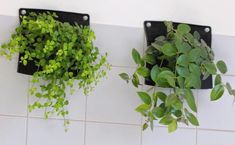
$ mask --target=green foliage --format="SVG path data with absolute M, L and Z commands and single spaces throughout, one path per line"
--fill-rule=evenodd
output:
M 106 75 L 106 69 L 110 67 L 106 62 L 107 54 L 101 56 L 98 48 L 94 46 L 92 42 L 95 38 L 95 35 L 91 28 L 86 26 L 72 25 L 68 23 L 63 23 L 56 20 L 57 16 L 53 13 L 44 13 L 40 14 L 30 13 L 29 16 L 23 16 L 21 25 L 16 28 L 16 32 L 12 35 L 10 41 L 2 46 L 0 50 L 1 56 L 4 56 L 10 60 L 15 53 L 20 53 L 24 55 L 20 59 L 22 64 L 27 65 L 29 61 L 33 61 L 38 68 L 38 71 L 33 74 L 31 87 L 29 91 L 31 95 L 36 97 L 38 99 L 33 104 L 29 105 L 29 110 L 31 111 L 35 109 L 45 109 L 45 117 L 55 114 L 64 118 L 69 114 L 68 110 L 66 108 L 69 102 L 66 96 L 70 91 L 71 95 L 74 91 L 74 87 L 81 88 L 86 96 L 90 92 L 91 92 L 100 79 Z M 121 76 L 127 80 L 127 76 L 123 74 Z M 65 121 L 65 126 L 69 122 Z
M 222 96 L 224 92 L 224 86 L 221 84 L 216 85 L 212 90 L 211 93 L 210 97 L 211 95 L 211 100 L 213 101 L 217 100 L 222 97 Z
M 143 126 L 143 130 L 149 127 L 153 130 L 153 121 L 157 121 L 161 124 L 168 126 L 168 131 L 172 132 L 176 130 L 179 123 L 191 124 L 196 126 L 200 125 L 194 113 L 197 112 L 197 107 L 194 95 L 192 89 L 196 89 L 201 88 L 201 78 L 205 79 L 210 75 L 216 75 L 214 82 L 214 87 L 211 92 L 211 101 L 217 100 L 222 97 L 225 88 L 228 90 L 229 94 L 235 96 L 235 91 L 229 83 L 223 84 L 221 75 L 217 73 L 220 72 L 223 74 L 227 72 L 226 64 L 221 60 L 216 63 L 214 60 L 214 54 L 212 50 L 200 37 L 199 33 L 195 31 L 191 33 L 191 27 L 185 24 L 179 24 L 175 30 L 173 27 L 172 22 L 165 22 L 167 29 L 167 35 L 157 37 L 153 43 L 146 49 L 144 56 L 142 56 L 133 48 L 132 55 L 134 60 L 138 66 L 134 74 L 139 78 L 150 79 L 154 82 L 156 87 L 173 88 L 170 94 L 166 94 L 156 88 L 150 96 L 149 90 L 138 92 L 139 97 L 144 102 L 135 110 L 140 113 L 147 119 Z M 130 78 L 126 75 L 121 77 L 125 80 L 134 80 L 134 77 Z M 151 69 L 146 67 L 146 64 L 150 64 L 153 66 Z M 134 85 L 138 87 L 140 85 Z
M 138 92 L 138 94 L 140 98 L 145 104 L 150 105 L 151 103 L 151 97 L 145 92 Z
M 227 67 L 224 61 L 220 60 L 221 61 L 218 61 L 216 65 L 217 65 L 217 67 L 221 73 L 225 74 L 227 71 Z
M 128 83 L 130 79 L 128 74 L 124 73 L 122 73 L 118 75 L 124 80 L 128 82 L 126 83 Z
M 141 58 L 139 52 L 135 49 L 133 49 L 132 52 L 132 57 L 136 64 L 140 64 L 141 62 Z

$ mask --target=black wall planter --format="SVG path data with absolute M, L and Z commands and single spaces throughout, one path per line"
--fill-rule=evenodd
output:
M 147 41 L 147 45 L 151 45 L 152 42 L 154 42 L 154 39 L 159 36 L 166 35 L 167 33 L 166 27 L 163 21 L 145 21 L 144 23 L 144 27 Z M 192 30 L 191 31 L 191 32 L 198 31 L 201 37 L 208 45 L 209 46 L 211 46 L 211 27 L 209 26 L 203 26 L 197 25 L 189 24 Z M 202 80 L 202 84 L 201 89 L 208 89 L 212 88 L 212 76 L 210 75 L 206 80 Z M 155 83 L 150 79 L 146 79 L 145 82 L 145 84 L 150 85 L 155 85 Z M 174 22 L 173 24 L 174 28 L 175 26 L 176 28 L 179 23 Z M 148 68 L 152 68 L 152 66 L 148 64 L 147 65 Z
M 67 22 L 73 25 L 76 23 L 80 25 L 89 26 L 90 24 L 90 18 L 88 14 L 75 13 L 69 12 L 58 11 L 42 9 L 34 9 L 23 8 L 19 9 L 19 19 L 21 23 L 21 16 L 26 15 L 26 16 L 31 12 L 35 12 L 36 14 L 50 12 L 56 13 L 58 17 L 58 20 L 62 22 Z M 27 65 L 25 66 L 21 63 L 20 62 L 20 57 L 24 54 L 20 54 L 19 56 L 17 72 L 29 75 L 33 75 L 38 69 L 37 65 L 36 67 L 33 61 L 29 61 Z

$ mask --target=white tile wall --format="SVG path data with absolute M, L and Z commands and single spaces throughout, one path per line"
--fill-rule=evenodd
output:
M 7 22 L 5 23 L 1 23 L 0 31 L 1 33 L 1 38 L 0 43 L 4 43 L 4 42 L 8 41 L 11 35 L 15 30 L 14 28 L 18 25 L 19 25 L 19 21 L 17 17 L 5 16 L 0 15 L 0 21 L 3 22 Z
M 234 52 L 234 43 L 235 37 L 219 35 L 216 35 L 212 37 L 212 47 L 215 53 L 215 59 L 218 60 L 224 60 L 227 65 L 228 69 L 228 74 L 233 75 L 235 75 L 235 69 Z
M 117 66 L 128 66 L 128 67 L 132 66 L 136 66 L 134 62 L 130 56 L 131 56 L 131 52 L 132 48 L 136 48 L 140 53 L 142 53 L 144 40 L 144 33 L 143 29 L 139 29 L 130 27 L 122 27 L 112 26 L 97 24 L 93 24 L 90 26 L 94 29 L 96 36 L 96 40 L 94 44 L 98 47 L 100 48 L 101 52 L 107 52 L 109 57 L 108 56 L 108 60 L 112 65 Z
M 234 145 L 235 140 L 234 136 L 235 138 L 235 132 L 230 132 L 216 131 L 210 130 L 212 131 L 201 130 L 199 131 L 198 132 L 198 140 L 197 145 Z
M 235 130 L 235 123 L 234 125 L 235 119 L 235 106 L 233 103 L 234 97 L 229 95 L 226 90 L 225 92 L 221 99 L 214 101 L 215 102 L 210 101 L 210 90 L 200 90 L 198 96 L 198 101 L 199 106 L 198 115 L 200 121 L 200 125 L 199 128 L 219 129 L 222 130 Z M 222 78 L 224 82 L 230 82 L 232 86 L 235 86 L 235 77 L 229 76 L 224 76 Z
M 148 130 L 143 133 L 142 144 L 143 145 L 158 145 L 156 144 L 163 145 L 196 145 L 196 129 L 179 129 L 175 132 L 169 134 L 167 131 L 167 128 L 163 127 L 156 127 L 155 126 L 154 131 Z
M 69 118 L 72 122 L 69 126 L 69 131 L 65 134 L 62 119 L 57 117 L 52 117 L 48 120 L 44 120 L 42 111 L 37 111 L 27 114 L 27 104 L 31 102 L 36 98 L 30 97 L 27 100 L 27 90 L 29 86 L 29 76 L 16 73 L 17 65 L 17 58 L 10 62 L 0 58 L 0 145 L 70 145 L 153 145 L 157 144 L 172 145 L 203 145 L 207 144 L 224 145 L 233 145 L 235 141 L 235 128 L 234 124 L 235 120 L 235 109 L 232 104 L 233 98 L 226 93 L 220 101 L 212 102 L 209 101 L 209 90 L 198 90 L 194 92 L 198 99 L 198 115 L 201 126 L 196 128 L 179 125 L 179 129 L 175 132 L 170 134 L 167 133 L 167 128 L 156 125 L 154 132 L 149 130 L 145 131 L 141 131 L 141 116 L 134 111 L 140 101 L 136 94 L 136 89 L 126 83 L 119 78 L 118 74 L 122 72 L 127 72 L 131 74 L 134 70 L 135 65 L 131 59 L 131 49 L 135 47 L 142 53 L 142 49 L 144 45 L 144 34 L 142 28 L 135 28 L 92 24 L 97 36 L 97 41 L 95 42 L 100 48 L 102 52 L 107 51 L 109 54 L 109 62 L 113 65 L 112 69 L 108 74 L 108 78 L 101 81 L 93 93 L 86 97 L 80 92 L 69 97 L 71 103 L 68 108 L 70 112 Z M 213 36 L 213 46 L 216 55 L 216 59 L 224 59 L 228 65 L 229 69 L 229 75 L 223 77 L 224 80 L 229 81 L 235 86 L 235 80 L 233 42 L 235 41 L 235 37 L 221 36 Z M 0 23 L 0 29 L 1 43 L 7 40 L 12 29 L 17 25 L 18 18 L 14 17 L 0 16 L 0 21 L 5 23 Z M 169 92 L 169 89 L 164 90 Z
M 132 85 L 128 85 L 125 81 L 121 80 L 118 75 L 119 74 L 123 72 L 126 72 L 130 74 L 133 73 L 134 69 L 126 68 L 113 67 L 109 73 L 108 74 L 108 79 L 105 79 L 101 81 L 94 91 L 92 95 L 88 96 L 87 111 L 87 120 L 90 121 L 113 122 L 120 123 L 137 124 L 141 124 L 141 116 L 133 110 L 140 104 L 140 100 L 136 93 L 138 91 Z
M 25 145 L 26 143 L 26 120 L 27 120 L 26 118 L 18 117 L 14 117 L 0 116 L 0 144 L 3 145 Z
M 29 119 L 28 126 L 28 131 L 27 144 L 30 145 L 68 145 L 66 144 L 73 145 L 83 145 L 84 143 L 84 126 L 85 126 L 84 122 L 75 121 L 71 121 L 67 132 L 64 131 L 63 120 L 49 120 L 39 119 L 35 119 L 31 118 L 33 119 Z
M 86 138 L 86 144 L 89 145 L 141 145 L 140 141 L 141 139 L 141 130 L 140 126 L 126 125 L 114 124 L 110 124 L 104 123 L 106 124 L 100 123 L 87 123 Z
M 18 60 L 14 59 L 11 61 L 5 60 L 7 59 L 0 58 L 0 93 L 0 114 L 11 115 L 26 116 L 27 114 L 27 96 L 29 83 L 28 80 L 28 76 L 20 74 L 16 72 L 17 64 Z

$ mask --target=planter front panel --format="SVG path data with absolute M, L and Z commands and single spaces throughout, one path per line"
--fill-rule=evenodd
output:
M 19 17 L 20 23 L 22 19 L 21 17 L 25 15 L 27 16 L 30 12 L 33 12 L 37 14 L 42 13 L 50 12 L 51 13 L 56 13 L 58 17 L 57 20 L 61 21 L 62 22 L 67 22 L 73 25 L 77 23 L 78 25 L 89 26 L 90 24 L 90 19 L 88 14 L 77 13 L 69 12 L 58 11 L 42 9 L 34 9 L 23 8 L 19 9 Z M 41 69 L 36 66 L 35 65 L 33 61 L 28 61 L 28 63 L 25 67 L 21 62 L 20 64 L 20 57 L 24 55 L 23 54 L 19 54 L 18 65 L 17 72 L 29 75 L 33 75 L 39 68 L 39 70 Z
M 166 36 L 167 34 L 167 30 L 165 25 L 163 21 L 146 21 L 144 22 L 144 26 L 146 37 L 148 47 L 152 43 L 153 43 L 156 37 L 161 36 Z M 207 44 L 207 45 L 211 47 L 211 35 L 212 35 L 210 26 L 204 26 L 191 24 L 187 24 L 191 27 L 191 33 L 193 33 L 195 31 L 199 32 L 201 39 L 203 39 Z M 202 81 L 201 85 L 201 89 L 208 89 L 212 88 L 212 75 L 211 75 L 205 80 L 200 80 Z M 145 84 L 153 86 L 156 84 L 149 78 L 150 79 L 145 79 Z M 175 23 L 174 21 L 173 25 L 176 29 L 177 27 L 177 25 L 181 23 Z M 153 66 L 149 64 L 147 64 L 147 67 L 151 69 Z M 159 64 L 161 63 L 159 62 L 158 62 Z

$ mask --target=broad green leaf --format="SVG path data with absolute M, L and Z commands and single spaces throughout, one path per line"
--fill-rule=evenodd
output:
M 200 38 L 200 33 L 199 35 L 198 31 L 194 31 L 193 35 L 196 40 L 199 40 Z
M 183 106 L 182 102 L 178 99 L 172 104 L 172 107 L 177 110 L 181 110 Z
M 189 52 L 192 48 L 191 47 L 188 43 L 183 42 L 179 40 L 176 40 L 175 44 L 179 53 L 184 53 L 184 54 Z
M 170 94 L 166 99 L 165 103 L 167 107 L 168 106 L 172 106 L 178 99 L 176 95 L 174 94 Z
M 215 86 L 219 84 L 221 84 L 222 81 L 220 80 L 222 80 L 221 75 L 217 74 L 215 78 L 214 83 Z
M 177 32 L 179 32 L 181 34 L 185 34 L 190 32 L 191 30 L 190 26 L 186 24 L 179 24 L 177 27 Z
M 135 110 L 140 113 L 143 113 L 147 111 L 151 108 L 151 106 L 146 104 L 141 104 L 143 105 L 139 105 Z
M 151 97 L 145 92 L 137 92 L 137 93 L 142 101 L 146 104 L 149 105 L 151 104 Z
M 205 59 L 208 59 L 208 53 L 206 49 L 207 48 L 202 48 L 201 51 L 201 57 Z
M 156 64 L 156 57 L 152 54 L 148 54 L 144 56 L 143 59 L 145 61 L 148 63 L 154 65 L 152 64 Z
M 122 73 L 118 75 L 124 80 L 127 81 L 128 84 L 129 80 L 130 79 L 128 74 L 126 73 Z
M 176 70 L 179 75 L 180 76 L 185 77 L 189 76 L 190 73 L 189 72 L 188 67 L 178 66 L 176 66 Z
M 177 60 L 177 65 L 178 65 L 182 66 L 187 67 L 189 63 L 189 59 L 188 55 L 182 54 L 184 55 L 180 55 Z
M 155 92 L 154 95 L 158 97 L 162 102 L 166 102 L 165 101 L 167 97 L 167 95 L 165 93 L 158 91 L 159 92 Z
M 190 62 L 189 67 L 190 72 L 198 76 L 202 76 L 201 75 L 200 67 L 197 65 L 193 63 L 191 63 Z
M 174 91 L 175 94 L 179 96 L 185 95 L 184 94 L 184 88 L 175 88 Z
M 177 117 L 178 117 L 178 118 L 182 116 L 182 114 L 183 114 L 181 110 L 176 110 L 172 113 Z M 181 107 L 181 109 L 182 109 L 182 108 Z
M 196 48 L 192 49 L 189 53 L 189 61 L 192 62 L 198 62 L 196 61 L 200 58 L 201 54 L 202 53 L 200 48 Z
M 150 75 L 152 80 L 155 82 L 157 81 L 157 77 L 160 72 L 160 70 L 158 66 L 159 65 L 155 65 L 151 70 Z
M 157 80 L 164 79 L 162 80 L 167 80 L 168 84 L 173 87 L 175 87 L 175 76 L 173 72 L 167 70 L 165 71 L 160 72 L 160 73 L 157 78 Z
M 188 111 L 186 108 L 185 111 L 186 117 L 192 125 L 199 126 L 199 123 L 197 119 L 192 113 L 188 112 Z
M 168 131 L 169 133 L 174 132 L 177 128 L 177 122 L 178 121 L 174 120 L 168 125 Z
M 212 90 L 210 95 L 211 99 L 211 101 L 213 101 L 217 100 L 221 98 L 224 92 L 224 86 L 221 84 L 219 84 L 215 86 Z
M 172 116 L 168 115 L 166 116 L 165 116 L 158 122 L 161 124 L 165 125 L 169 125 L 174 119 Z
M 195 40 L 194 36 L 190 33 L 187 33 L 184 35 L 188 41 L 191 45 L 194 45 L 194 40 Z
M 216 65 L 220 72 L 224 74 L 227 72 L 227 67 L 224 61 L 221 60 L 217 62 Z
M 208 63 L 204 63 L 204 65 L 208 73 L 209 72 L 210 74 L 214 74 L 212 75 L 216 74 L 217 70 L 215 64 L 211 62 L 206 62 Z
M 190 73 L 192 74 L 188 75 L 190 76 L 185 79 L 185 85 L 187 88 L 191 88 L 192 87 L 198 89 L 201 87 L 201 81 L 200 76 L 196 75 L 198 74 Z
M 153 115 L 154 115 L 158 118 L 162 118 L 164 116 L 165 110 L 163 108 L 159 107 L 155 107 L 152 111 Z
M 148 68 L 144 67 L 140 67 L 137 69 L 137 73 L 142 76 L 144 77 L 148 77 L 150 74 L 150 70 Z
M 192 111 L 197 112 L 196 101 L 195 103 L 195 98 L 191 90 L 192 89 L 185 89 L 184 92 L 186 100 L 187 103 L 189 107 L 190 107 Z
M 23 60 L 23 65 L 26 66 L 28 62 L 26 61 L 28 60 Z
M 155 49 L 161 51 L 162 45 L 156 42 L 152 43 L 151 42 L 151 46 Z
M 133 74 L 132 83 L 133 85 L 138 88 L 139 83 L 139 79 L 137 74 L 135 73 Z
M 171 56 L 176 55 L 177 51 L 175 47 L 170 43 L 166 43 L 162 46 L 161 51 L 162 53 L 167 56 Z
M 149 46 L 148 46 L 146 51 L 144 52 L 147 54 L 153 54 L 155 52 L 155 48 L 151 45 Z
M 185 79 L 183 77 L 179 76 L 177 78 L 177 82 L 180 88 L 184 88 L 184 83 Z
M 132 50 L 132 57 L 136 64 L 140 64 L 141 62 L 141 58 L 139 53 L 134 47 Z

